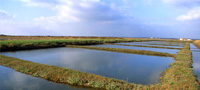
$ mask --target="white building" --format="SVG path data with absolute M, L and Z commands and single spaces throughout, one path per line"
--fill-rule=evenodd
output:
M 184 38 L 180 38 L 181 41 L 191 41 L 191 39 Z

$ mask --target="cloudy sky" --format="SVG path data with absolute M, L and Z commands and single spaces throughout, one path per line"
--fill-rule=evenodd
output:
M 200 0 L 0 0 L 0 34 L 13 35 L 36 35 L 73 36 L 107 36 L 130 37 L 152 37 L 175 38 L 183 37 L 188 38 L 200 38 Z

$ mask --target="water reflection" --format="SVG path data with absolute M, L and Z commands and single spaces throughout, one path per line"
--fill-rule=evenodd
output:
M 177 48 L 181 48 L 185 45 L 183 43 L 179 43 L 175 44 L 171 43 L 169 45 L 169 42 L 153 41 L 149 41 L 147 42 L 135 42 L 121 43 L 117 43 L 119 44 L 123 44 L 134 45 L 138 45 L 149 46 L 153 46 L 166 47 Z M 158 45 L 159 44 L 161 45 Z
M 54 48 L 48 49 L 32 50 L 24 51 L 12 52 L 8 52 L 2 53 L 3 55 L 15 57 L 39 63 L 58 66 L 83 71 L 100 75 L 108 77 L 110 77 L 123 80 L 127 80 L 130 82 L 141 84 L 154 84 L 159 82 L 159 80 L 160 76 L 163 71 L 164 70 L 169 67 L 169 63 L 173 62 L 172 58 L 166 57 L 147 56 L 143 55 L 138 55 L 121 53 L 102 51 L 84 49 L 72 48 L 68 48 L 64 47 L 66 48 Z
M 197 78 L 200 82 L 200 49 L 199 49 L 195 46 L 192 44 L 190 44 L 191 49 L 193 57 L 192 60 L 193 58 L 193 64 L 194 72 L 197 76 Z
M 19 72 L 17 72 L 11 69 L 6 67 L 0 66 L 0 90 L 77 90 L 78 88 L 71 87 L 67 85 L 54 83 L 40 78 L 33 77 L 29 75 L 23 74 Z
M 114 45 L 93 45 L 91 46 L 100 47 L 105 47 L 116 48 L 129 49 L 143 50 L 151 51 L 162 52 L 166 53 L 177 54 L 177 52 L 180 50 L 172 49 L 165 49 L 155 48 L 141 47 L 128 46 Z

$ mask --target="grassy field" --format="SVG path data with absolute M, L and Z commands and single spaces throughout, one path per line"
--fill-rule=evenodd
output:
M 197 40 L 193 42 L 194 45 L 200 49 L 200 40 Z
M 6 56 L 0 55 L 0 65 L 2 65 L 13 69 L 17 71 L 37 77 L 38 77 L 55 82 L 82 86 L 96 88 L 96 89 L 119 90 L 174 90 L 199 90 L 200 88 L 199 83 L 193 72 L 192 63 L 192 54 L 190 50 L 189 42 L 184 42 L 176 40 L 161 40 L 155 39 L 158 41 L 174 42 L 181 43 L 185 43 L 185 45 L 176 55 L 172 54 L 157 52 L 138 50 L 123 49 L 115 48 L 96 47 L 84 46 L 78 46 L 81 45 L 85 45 L 111 43 L 125 42 L 138 41 L 153 41 L 150 39 L 134 39 L 129 38 L 125 39 L 126 38 L 99 39 L 95 38 L 91 39 L 87 38 L 85 39 L 81 38 L 77 39 L 62 39 L 58 38 L 54 39 L 46 39 L 45 41 L 43 36 L 36 39 L 32 40 L 16 40 L 12 39 L 0 41 L 1 51 L 11 51 L 15 50 L 34 49 L 41 48 L 56 47 L 63 46 L 83 48 L 90 49 L 110 51 L 115 52 L 119 52 L 137 54 L 165 56 L 174 58 L 175 62 L 170 64 L 170 67 L 164 71 L 161 78 L 161 82 L 159 84 L 151 85 L 143 85 L 131 83 L 124 81 L 105 77 L 97 75 L 79 71 L 59 67 L 36 63 L 28 61 Z M 194 44 L 199 45 L 197 41 L 195 41 Z M 13 38 L 12 36 L 8 38 Z M 53 37 L 48 37 L 51 38 Z
M 128 42 L 134 42 L 151 41 L 158 41 L 173 42 L 179 43 L 180 42 L 182 43 L 186 41 L 175 40 L 167 39 L 157 39 L 139 38 L 126 38 L 108 37 L 61 37 L 43 36 L 0 36 L 1 39 L 6 39 L 4 40 L 0 40 L 0 52 L 7 51 L 27 50 L 33 49 L 48 48 L 60 47 L 64 47 L 67 45 L 93 45 L 98 44 L 111 43 Z
M 91 45 L 107 43 L 111 43 L 124 42 L 137 41 L 141 41 L 143 40 L 138 40 L 122 39 L 68 39 L 66 40 L 16 40 L 12 41 L 14 40 L 4 41 L 0 41 L 0 46 L 1 50 L 0 51 L 13 51 L 18 50 L 35 49 L 43 48 L 60 47 L 65 47 L 65 45 Z
M 126 38 L 108 37 L 61 37 L 43 36 L 0 36 L 0 39 L 6 39 L 4 40 L 0 40 L 0 52 L 7 51 L 25 50 L 34 49 L 46 48 L 61 47 L 65 47 L 67 45 L 93 45 L 98 44 L 111 43 L 128 42 L 135 42 L 148 41 L 152 41 L 152 39 L 138 38 Z M 155 40 L 157 40 L 156 38 Z

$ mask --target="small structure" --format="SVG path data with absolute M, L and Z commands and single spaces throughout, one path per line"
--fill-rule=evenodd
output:
M 184 38 L 180 38 L 181 41 L 191 41 L 191 39 Z

